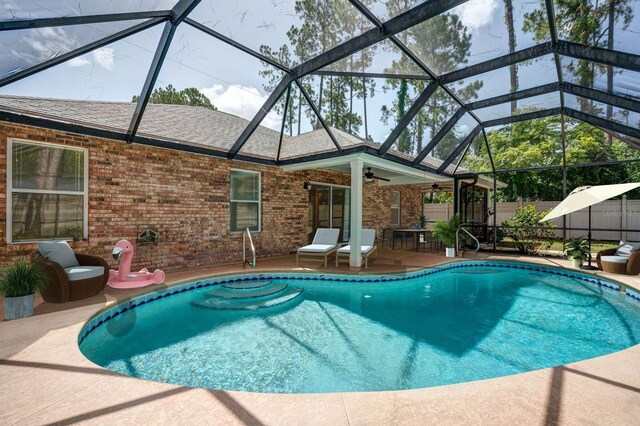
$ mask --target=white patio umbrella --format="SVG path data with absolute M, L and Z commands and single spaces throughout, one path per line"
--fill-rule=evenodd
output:
M 591 206 L 634 189 L 640 187 L 640 182 L 630 183 L 608 185 L 588 186 L 577 187 L 557 206 L 546 215 L 540 222 L 548 221 L 588 207 L 589 209 L 588 239 L 589 243 L 589 265 L 584 269 L 597 269 L 591 265 Z

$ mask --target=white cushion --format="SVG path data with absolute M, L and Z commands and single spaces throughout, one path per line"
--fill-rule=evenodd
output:
M 42 257 L 58 264 L 63 268 L 67 268 L 75 266 L 79 266 L 79 262 L 77 260 L 73 251 L 66 241 L 59 241 L 55 242 L 38 242 L 38 249 Z
M 340 253 L 350 253 L 351 248 L 350 245 L 348 245 L 338 249 L 339 254 Z M 373 246 L 367 245 L 365 246 L 361 246 L 361 253 L 364 254 L 368 253 L 369 251 L 373 249 Z
M 614 263 L 619 263 L 626 264 L 628 261 L 628 257 L 630 256 L 620 256 L 614 255 L 616 256 L 601 256 L 601 261 L 605 262 Z
M 75 267 L 69 267 L 64 269 L 67 275 L 69 281 L 74 281 L 87 279 L 96 277 L 104 275 L 104 267 L 100 266 L 77 266 Z
M 640 242 L 628 242 L 620 241 L 619 247 L 617 248 L 616 252 L 616 256 L 623 256 L 628 258 L 631 254 L 633 252 L 639 251 L 640 249 Z
M 323 253 L 331 250 L 331 249 L 335 248 L 335 243 L 334 245 L 322 244 L 312 244 L 300 248 L 299 247 L 298 252 L 312 253 Z
M 317 230 L 313 240 L 312 245 L 337 245 L 340 229 L 319 228 Z

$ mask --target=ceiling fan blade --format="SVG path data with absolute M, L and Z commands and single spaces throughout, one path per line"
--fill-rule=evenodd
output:
M 374 179 L 376 179 L 384 181 L 390 182 L 390 179 L 385 178 L 376 176 L 373 176 Z

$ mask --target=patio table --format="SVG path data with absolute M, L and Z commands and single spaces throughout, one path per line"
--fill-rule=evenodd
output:
M 429 230 L 421 228 L 393 228 L 392 231 L 392 249 L 395 250 L 395 236 L 397 232 L 402 234 L 409 235 L 409 234 L 413 236 L 415 249 L 417 252 L 419 248 L 419 236 L 423 234 L 423 241 L 427 241 L 427 233 L 432 233 Z

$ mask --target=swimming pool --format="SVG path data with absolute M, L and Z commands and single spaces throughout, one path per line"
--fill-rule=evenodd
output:
M 81 351 L 96 364 L 120 373 L 151 380 L 203 388 L 282 393 L 307 393 L 412 389 L 484 379 L 546 368 L 612 353 L 640 343 L 640 294 L 631 290 L 621 293 L 618 284 L 581 273 L 521 263 L 477 261 L 458 262 L 403 275 L 359 276 L 272 273 L 223 277 L 190 283 L 142 296 L 105 311 L 87 323 L 78 338 Z

